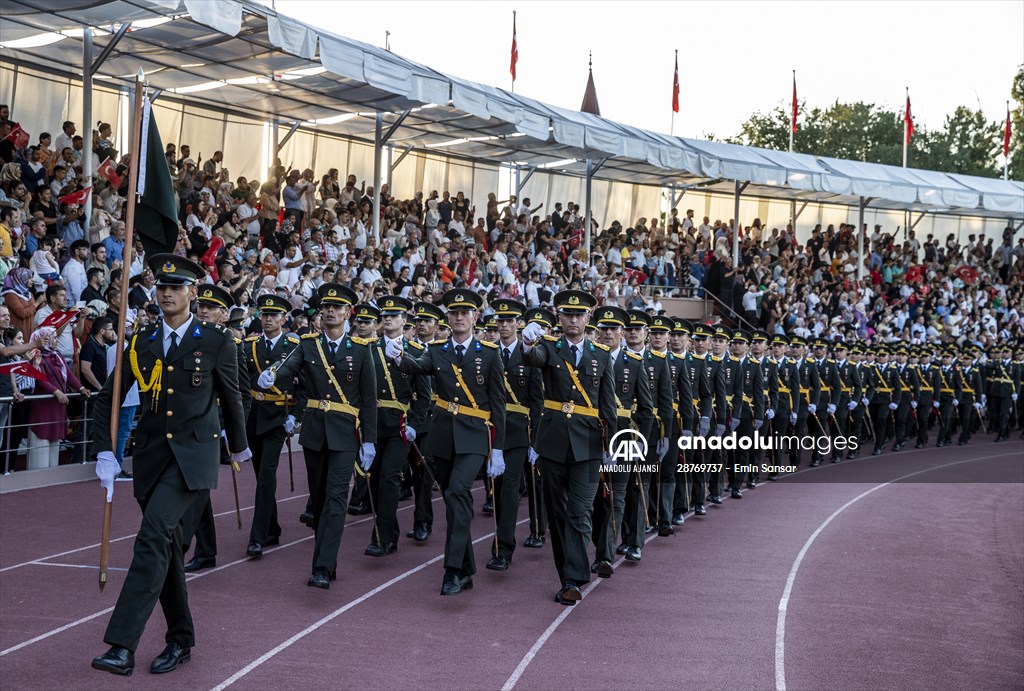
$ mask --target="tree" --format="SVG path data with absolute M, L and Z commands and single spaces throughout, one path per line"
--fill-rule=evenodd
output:
M 1016 180 L 1024 180 L 1024 65 L 1020 65 L 1011 87 L 1011 95 L 1017 106 L 1012 112 L 1012 132 L 1009 167 L 1009 178 Z M 1003 129 L 1000 127 L 1000 151 L 1003 141 Z

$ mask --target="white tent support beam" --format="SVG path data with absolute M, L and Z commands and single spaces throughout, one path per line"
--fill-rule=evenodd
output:
M 275 143 L 275 155 L 279 155 L 281 150 L 287 143 L 290 139 L 297 131 L 301 125 L 301 121 L 294 121 L 291 125 L 288 132 L 279 141 Z M 275 131 L 279 124 L 275 122 Z
M 377 112 L 375 119 L 373 188 L 372 231 L 375 241 L 378 247 L 381 239 L 380 218 L 380 207 L 381 199 L 380 195 L 381 177 L 381 158 L 383 146 L 385 142 L 383 131 L 383 116 L 382 112 Z M 393 131 L 392 127 L 389 132 Z
M 119 28 L 104 47 L 101 52 L 91 64 L 91 73 L 95 74 L 103 64 L 117 45 L 132 26 L 131 22 L 122 23 Z
M 679 203 L 690 188 L 689 186 L 683 186 L 676 195 L 673 185 L 672 191 L 670 211 L 672 207 L 673 208 L 677 208 Z
M 739 266 L 740 256 L 739 250 L 740 246 L 740 236 L 742 225 L 740 218 L 740 199 L 742 192 L 749 186 L 749 181 L 741 183 L 738 179 L 735 183 L 735 190 L 734 203 L 733 254 L 734 266 Z
M 585 190 L 585 224 L 584 233 L 587 256 L 588 263 L 592 261 L 591 254 L 592 214 L 592 187 L 593 177 L 608 160 L 607 157 L 595 162 L 589 158 L 586 160 L 587 168 Z
M 525 176 L 519 176 L 519 169 L 517 166 L 516 187 L 516 196 L 518 201 L 520 197 L 522 189 L 527 183 L 537 170 L 537 165 L 531 165 Z
M 82 155 L 84 185 L 88 187 L 92 185 L 93 163 L 91 154 L 92 150 L 93 107 L 93 66 L 97 63 L 94 59 L 93 32 L 91 28 L 85 27 L 83 33 L 83 137 L 86 155 Z M 91 191 L 86 198 L 84 206 L 84 219 L 82 225 L 87 241 L 91 236 L 91 223 L 93 204 L 93 195 Z M 139 152 L 131 152 L 136 157 Z
M 864 262 L 868 254 L 864 249 L 864 245 L 867 235 L 865 227 L 865 210 L 870 202 L 873 198 L 860 196 L 858 206 L 858 225 L 859 241 L 857 263 L 857 280 L 859 285 L 863 281 L 865 265 Z
M 909 228 L 910 230 L 914 230 L 919 223 L 926 217 L 928 212 L 922 211 L 918 217 L 910 223 Z
M 392 173 L 413 150 L 415 148 L 411 145 L 408 145 L 398 156 L 398 157 L 391 162 L 389 174 Z
M 154 89 L 151 93 L 148 99 L 151 105 L 156 102 L 157 99 L 164 93 L 164 89 Z
M 271 128 L 273 153 L 273 157 L 268 173 L 268 181 L 274 176 L 274 159 L 279 158 L 279 153 L 280 149 L 279 142 L 279 136 L 280 122 L 278 117 L 274 115 Z
M 799 209 L 795 211 L 794 216 L 794 233 L 795 231 L 795 221 L 801 216 L 803 212 L 808 206 L 809 202 L 806 201 L 802 203 Z M 793 204 L 795 207 L 796 202 L 794 199 Z
M 383 145 L 389 141 L 411 112 L 410 110 L 405 110 L 398 114 L 398 117 L 395 122 L 390 125 L 386 132 L 382 135 L 380 143 Z M 382 114 L 378 113 L 378 117 L 382 118 Z

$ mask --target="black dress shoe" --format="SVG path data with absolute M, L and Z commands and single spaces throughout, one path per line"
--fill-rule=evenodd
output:
M 257 559 L 261 557 L 263 553 L 262 543 L 254 542 L 249 544 L 246 551 L 246 555 L 251 558 Z
M 596 563 L 596 569 L 595 573 L 601 578 L 610 578 L 614 573 L 614 568 L 610 561 L 605 560 L 601 560 Z
M 173 671 L 179 664 L 183 664 L 187 662 L 191 659 L 191 648 L 186 648 L 175 642 L 167 644 L 161 654 L 156 657 L 151 664 L 150 669 L 151 673 L 156 674 L 161 674 Z
M 582 593 L 579 587 L 573 583 L 568 581 L 563 584 L 562 589 L 555 595 L 555 601 L 562 605 L 573 606 L 582 599 Z
M 710 500 L 714 504 L 719 504 L 719 505 L 723 503 L 722 497 L 719 495 L 713 495 Z
M 207 568 L 211 568 L 216 566 L 216 562 L 215 558 L 209 557 L 194 557 L 184 565 L 184 571 L 187 573 L 192 573 Z
M 463 590 L 462 579 L 456 571 L 446 571 L 442 584 L 440 594 L 443 596 L 450 596 L 460 594 Z
M 672 536 L 674 534 L 674 530 L 671 524 L 664 521 L 658 528 L 658 532 L 659 536 L 664 537 Z
M 754 489 L 758 486 L 754 483 L 752 482 L 748 482 L 744 484 L 747 489 Z M 834 460 L 833 462 L 839 462 Z
M 363 504 L 353 504 L 347 509 L 347 513 L 350 515 L 356 516 L 369 514 L 371 511 L 367 505 Z
M 275 546 L 280 544 L 280 536 L 273 536 L 268 538 L 266 542 L 262 544 L 265 547 L 271 546 Z
M 880 449 L 876 449 L 872 452 L 872 456 L 878 456 L 882 454 L 882 450 Z
M 118 675 L 129 676 L 132 674 L 134 667 L 134 653 L 126 648 L 119 646 L 112 646 L 107 652 L 93 660 L 91 664 L 92 668 Z
M 625 559 L 630 561 L 637 562 L 641 561 L 641 548 L 637 547 L 629 547 L 625 555 Z
M 498 555 L 490 559 L 486 564 L 486 568 L 490 570 L 500 571 L 504 571 L 508 569 L 511 562 L 511 558 L 502 555 Z
M 707 512 L 705 506 L 702 504 L 698 504 L 694 510 L 694 514 L 698 516 L 704 516 Z
M 962 446 L 967 444 L 967 442 L 962 440 L 958 442 L 958 446 Z
M 945 442 L 941 440 L 937 442 L 936 447 L 937 448 L 941 448 L 945 446 Z M 899 447 L 894 447 L 894 451 L 899 449 L 897 448 Z M 999 439 L 996 440 L 999 441 Z
M 299 516 L 300 523 L 304 524 L 311 528 L 315 527 L 314 526 L 314 517 L 312 513 L 308 512 L 304 512 Z
M 739 489 L 733 489 L 730 493 L 730 497 L 734 499 L 741 499 L 744 497 Z
M 925 444 L 923 442 L 920 442 L 916 443 L 914 448 L 917 449 L 919 449 L 924 448 Z
M 482 508 L 482 512 L 489 515 L 494 513 L 494 508 L 492 500 L 488 500 L 483 503 Z
M 379 557 L 383 557 L 394 553 L 397 551 L 397 547 L 395 543 L 387 543 L 383 545 L 376 543 L 371 543 L 365 550 L 364 554 L 368 556 Z
M 676 512 L 673 516 L 671 523 L 676 526 L 683 525 L 685 522 L 685 517 L 683 512 Z
M 620 555 L 624 555 L 628 552 L 629 548 L 626 544 L 620 544 L 616 550 L 616 554 Z
M 834 456 L 831 460 L 832 465 L 833 464 L 837 464 L 841 462 L 841 458 L 835 457 Z
M 523 544 L 524 547 L 538 549 L 544 547 L 544 538 L 537 535 L 531 532 L 530 534 Z
M 331 578 L 326 569 L 321 567 L 314 570 L 313 574 L 307 582 L 307 586 L 320 588 L 325 590 L 330 588 L 330 582 Z
M 412 489 L 408 487 L 404 487 L 400 492 L 399 501 L 403 501 L 412 498 L 413 494 Z
M 645 536 L 653 533 L 656 529 L 652 524 L 648 523 L 645 527 L 644 532 Z
M 810 464 L 810 467 L 819 467 L 820 465 L 820 460 L 816 459 L 813 459 Z

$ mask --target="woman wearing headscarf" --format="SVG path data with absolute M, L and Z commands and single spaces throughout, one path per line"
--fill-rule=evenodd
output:
M 29 470 L 58 466 L 60 442 L 66 435 L 68 426 L 67 409 L 69 391 L 76 391 L 88 398 L 89 392 L 68 367 L 56 346 L 58 331 L 51 327 L 41 327 L 32 334 L 32 340 L 40 344 L 38 360 L 34 365 L 45 375 L 45 379 L 36 382 L 35 390 L 36 394 L 52 394 L 53 398 L 32 400 L 29 408 L 28 459 L 27 466 Z
M 28 340 L 32 332 L 34 315 L 45 294 L 41 294 L 37 299 L 33 297 L 30 288 L 33 273 L 30 269 L 23 267 L 18 267 L 9 272 L 4 279 L 2 294 L 4 301 L 10 312 L 12 325 L 22 331 L 23 337 Z

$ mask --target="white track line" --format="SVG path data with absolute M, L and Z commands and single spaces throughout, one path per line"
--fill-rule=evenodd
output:
M 100 568 L 96 565 L 87 565 L 71 564 L 48 562 L 34 562 L 34 565 L 84 569 L 90 569 L 97 570 Z M 126 571 L 129 569 L 122 567 L 108 567 L 108 570 L 115 571 Z
M 846 509 L 863 498 L 889 485 L 915 476 L 956 465 L 1009 456 L 1018 456 L 1018 453 L 1005 453 L 958 461 L 921 470 L 901 476 L 880 484 L 864 492 L 850 500 L 833 512 L 808 538 L 792 564 L 778 608 L 775 644 L 775 679 L 777 691 L 785 691 L 785 628 L 788 605 L 801 563 L 812 545 L 825 528 Z
M 212 691 L 221 691 L 245 676 L 278 654 L 347 611 L 366 601 L 384 590 L 435 563 L 445 558 L 442 553 L 374 588 L 358 598 L 347 603 L 288 639 L 252 662 L 212 689 Z M 473 545 L 494 537 L 494 531 L 474 540 Z M 530 521 L 529 517 L 517 522 L 517 526 Z
M 56 629 L 37 636 L 0 652 L 0 657 L 10 654 L 35 643 L 46 639 L 52 636 L 79 625 L 90 621 L 108 613 L 112 612 L 114 608 L 110 607 L 72 622 Z

